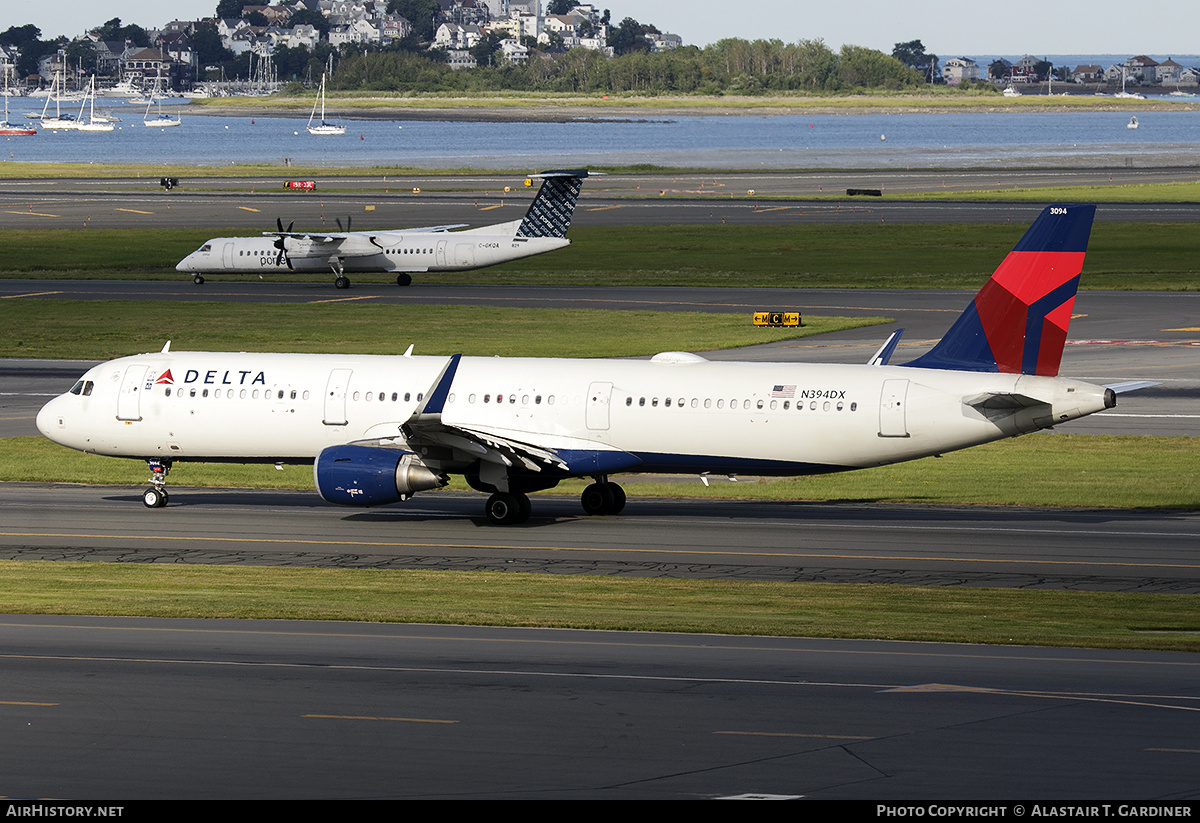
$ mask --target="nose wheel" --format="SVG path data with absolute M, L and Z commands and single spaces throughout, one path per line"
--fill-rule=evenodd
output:
M 142 496 L 144 505 L 148 508 L 161 508 L 167 505 L 169 497 L 165 488 L 167 476 L 171 467 L 171 460 L 146 459 L 151 472 L 150 482 L 152 487 L 145 490 Z
M 163 489 L 153 487 L 144 491 L 143 496 L 143 503 L 148 508 L 158 508 L 165 507 L 168 502 L 168 493 Z
M 204 278 L 200 275 L 196 274 L 193 279 L 196 285 L 201 285 L 205 282 Z

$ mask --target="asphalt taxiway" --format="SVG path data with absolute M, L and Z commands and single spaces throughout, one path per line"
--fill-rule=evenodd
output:
M 1197 659 L 1187 654 L 727 636 L 294 621 L 175 620 L 0 615 L 5 685 L 0 717 L 6 729 L 0 762 L 10 815 L 25 804 L 12 798 L 164 799 L 647 799 L 790 798 L 979 803 L 1047 800 L 1107 802 L 1188 811 L 1200 796 L 1196 749 Z
M 301 230 L 336 231 L 336 219 L 353 218 L 355 228 L 390 228 L 468 223 L 477 226 L 520 219 L 537 189 L 524 186 L 521 174 L 441 176 L 368 174 L 315 179 L 316 191 L 284 191 L 286 168 L 274 177 L 213 178 L 197 173 L 181 177 L 180 189 L 162 190 L 156 177 L 0 179 L 0 228 L 190 228 L 236 229 L 247 234 L 274 229 L 277 217 Z M 616 174 L 584 180 L 573 222 L 575 226 L 662 225 L 780 225 L 874 223 L 1029 223 L 1047 203 L 1037 201 L 919 200 L 915 195 L 1032 190 L 1063 186 L 1093 186 L 1193 181 L 1200 175 L 1196 168 L 1067 169 L 854 171 L 835 170 L 788 173 L 694 173 Z M 1200 222 L 1200 204 L 1183 202 L 1106 203 L 1097 221 Z M 847 196 L 848 189 L 879 190 L 880 196 Z

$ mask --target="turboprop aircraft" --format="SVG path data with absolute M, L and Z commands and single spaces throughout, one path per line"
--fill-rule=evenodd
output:
M 627 497 L 611 476 L 623 472 L 793 476 L 843 471 L 912 460 L 1052 427 L 1114 406 L 1118 392 L 1154 384 L 1132 383 L 1103 386 L 1057 377 L 1095 207 L 1068 204 L 1046 208 L 941 341 L 926 353 L 905 365 L 889 365 L 898 332 L 865 365 L 709 361 L 693 353 L 664 353 L 645 360 L 414 356 L 410 350 L 399 356 L 171 352 L 169 342 L 160 352 L 117 359 L 92 368 L 67 392 L 43 406 L 36 425 L 50 440 L 88 453 L 146 459 L 153 473 L 142 502 L 151 509 L 167 504 L 166 475 L 175 461 L 313 462 L 315 485 L 326 501 L 352 506 L 382 506 L 446 484 L 449 473 L 463 474 L 472 487 L 488 494 L 485 515 L 494 525 L 521 522 L 530 515 L 529 492 L 551 488 L 566 477 L 592 477 L 580 500 L 588 515 L 620 513 Z
M 306 272 L 333 272 L 335 286 L 343 290 L 351 285 L 346 272 L 395 272 L 398 286 L 410 285 L 413 272 L 440 271 L 463 271 L 494 265 L 562 248 L 571 243 L 566 237 L 583 180 L 590 175 L 586 169 L 545 171 L 529 177 L 543 181 L 523 220 L 459 231 L 465 224 L 378 231 L 292 232 L 293 224 L 285 230 L 279 218 L 276 232 L 264 232 L 262 238 L 244 237 L 212 238 L 176 265 L 178 271 L 192 274 L 195 284 L 203 284 L 205 274 L 264 273 L 286 270 Z

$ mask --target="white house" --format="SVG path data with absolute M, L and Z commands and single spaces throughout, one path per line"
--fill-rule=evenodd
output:
M 942 69 L 942 74 L 945 84 L 955 86 L 959 85 L 964 81 L 976 81 L 979 77 L 979 68 L 977 62 L 965 57 L 947 59 Z

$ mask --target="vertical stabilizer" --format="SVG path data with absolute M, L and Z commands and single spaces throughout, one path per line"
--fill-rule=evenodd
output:
M 549 237 L 564 238 L 570 225 L 583 179 L 589 176 L 587 169 L 546 171 L 530 177 L 543 179 L 540 188 L 517 231 L 516 237 Z
M 912 367 L 1057 376 L 1095 211 L 1095 205 L 1056 205 L 1046 207 L 949 331 L 928 353 L 905 365 Z

